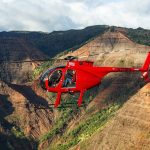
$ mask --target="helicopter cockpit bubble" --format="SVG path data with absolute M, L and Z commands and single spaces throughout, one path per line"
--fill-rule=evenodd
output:
M 50 81 L 49 82 L 49 86 L 53 87 L 57 86 L 55 85 L 58 84 L 59 81 L 61 77 L 61 75 L 59 79 L 59 72 L 58 73 L 58 75 L 56 71 L 60 71 L 61 71 L 60 73 L 62 76 L 62 73 L 61 69 L 66 67 L 64 66 L 58 66 L 60 67 L 50 68 L 41 75 L 39 79 L 40 79 L 40 84 L 42 88 L 46 90 L 45 83 L 46 80 Z
M 42 74 L 39 79 L 40 79 L 40 84 L 42 88 L 46 90 L 45 84 L 45 80 L 48 80 L 49 74 L 50 74 L 56 69 L 54 68 L 52 69 L 50 68 Z

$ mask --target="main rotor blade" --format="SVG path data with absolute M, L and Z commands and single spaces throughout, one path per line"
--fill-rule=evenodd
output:
M 58 59 L 53 58 L 49 59 L 43 59 L 29 60 L 11 60 L 13 61 L 5 60 L 0 60 L 0 63 L 18 63 L 31 62 L 43 62 L 48 61 L 61 60 L 59 61 L 63 60 L 64 62 L 64 59 Z

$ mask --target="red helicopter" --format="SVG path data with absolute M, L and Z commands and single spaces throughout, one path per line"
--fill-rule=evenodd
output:
M 42 88 L 50 92 L 56 92 L 57 94 L 56 100 L 54 106 L 54 107 L 58 107 L 60 103 L 62 93 L 71 93 L 80 92 L 80 94 L 78 100 L 78 106 L 81 106 L 82 102 L 82 98 L 86 90 L 87 90 L 95 86 L 100 84 L 102 79 L 109 73 L 112 72 L 138 72 L 138 71 L 142 73 L 142 77 L 146 82 L 150 82 L 150 79 L 148 73 L 149 73 L 150 61 L 150 52 L 149 52 L 142 68 L 129 68 L 109 67 L 101 67 L 93 66 L 93 62 L 89 61 L 78 61 L 75 57 L 71 56 L 67 56 L 67 65 L 65 66 L 60 66 L 52 69 L 48 69 L 46 72 L 41 75 L 40 80 L 40 81 Z

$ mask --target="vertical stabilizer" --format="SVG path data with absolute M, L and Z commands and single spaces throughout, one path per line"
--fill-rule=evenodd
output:
M 149 82 L 150 80 L 149 76 L 150 64 L 150 52 L 149 52 L 146 59 L 144 64 L 141 70 L 142 74 L 142 76 L 145 80 L 145 81 Z

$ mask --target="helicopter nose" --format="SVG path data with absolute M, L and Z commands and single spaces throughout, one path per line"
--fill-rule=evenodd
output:
M 48 79 L 48 74 L 46 73 L 48 72 L 44 73 L 40 76 L 39 81 L 40 85 L 42 89 L 46 90 L 45 81 L 46 80 Z
M 40 80 L 40 85 L 42 89 L 46 90 L 45 81 L 44 80 Z

